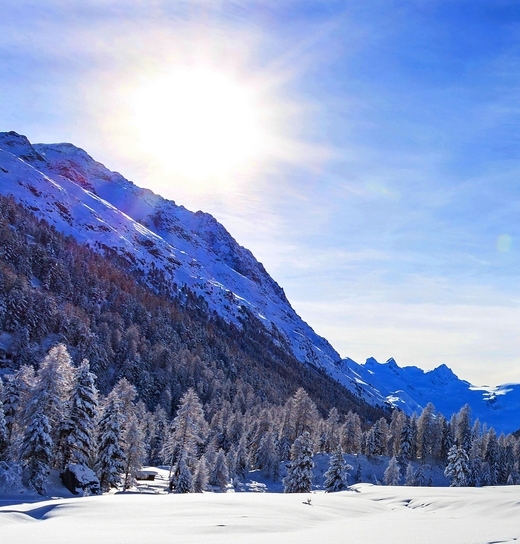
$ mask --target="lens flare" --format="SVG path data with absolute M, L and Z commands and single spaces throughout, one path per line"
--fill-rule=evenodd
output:
M 496 247 L 499 252 L 507 252 L 511 249 L 513 241 L 511 236 L 506 234 L 502 234 L 498 236 L 496 243 Z

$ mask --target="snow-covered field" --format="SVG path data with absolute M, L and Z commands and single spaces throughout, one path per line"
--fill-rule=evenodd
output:
M 62 543 L 89 544 L 101 542 L 128 543 L 270 543 L 329 543 L 342 542 L 379 544 L 409 543 L 434 544 L 484 544 L 514 542 L 520 539 L 520 486 L 480 488 L 390 487 L 359 484 L 350 491 L 329 494 L 317 492 L 308 495 L 269 493 L 211 493 L 180 495 L 170 494 L 130 493 L 78 498 L 55 498 L 43 501 L 19 503 L 15 500 L 0 499 L 0 541 L 4 544 L 58 544 Z

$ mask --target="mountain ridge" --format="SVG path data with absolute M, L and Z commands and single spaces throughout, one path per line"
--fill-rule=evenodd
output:
M 449 418 L 467 403 L 471 407 L 473 419 L 477 419 L 498 431 L 508 433 L 518 430 L 520 426 L 520 384 L 506 384 L 493 387 L 473 385 L 469 382 L 458 377 L 445 363 L 431 370 L 426 371 L 414 366 L 400 367 L 392 357 L 383 364 L 371 357 L 362 365 L 349 358 L 343 359 L 341 364 L 354 379 L 381 395 L 381 401 L 402 410 L 409 416 L 415 412 L 418 416 L 429 402 L 433 403 L 438 412 Z
M 283 290 L 248 249 L 242 247 L 214 217 L 201 211 L 193 212 L 133 183 L 95 160 L 85 151 L 69 143 L 51 144 L 31 144 L 28 138 L 14 132 L 0 133 L 0 193 L 12 195 L 35 214 L 51 222 L 60 231 L 100 251 L 113 252 L 126 261 L 128 268 L 145 271 L 151 278 L 155 276 L 172 296 L 184 285 L 206 301 L 210 310 L 239 327 L 244 307 L 269 330 L 276 331 L 275 340 L 284 344 L 301 363 L 319 368 L 350 391 L 373 406 L 395 406 L 408 413 L 419 412 L 429 402 L 433 402 L 439 411 L 448 417 L 469 401 L 475 416 L 501 430 L 511 431 L 519 428 L 513 413 L 520 407 L 520 386 L 510 385 L 493 388 L 476 387 L 458 377 L 445 364 L 426 372 L 416 367 L 400 367 L 393 358 L 382 364 L 370 357 L 363 366 L 348 358 L 342 359 L 333 347 L 296 314 Z
M 223 317 L 237 324 L 241 306 L 245 306 L 266 324 L 267 328 L 276 327 L 286 339 L 297 359 L 333 372 L 340 357 L 328 341 L 318 335 L 295 313 L 282 289 L 269 275 L 251 252 L 238 244 L 221 224 L 208 214 L 201 212 L 192 212 L 146 189 L 140 188 L 116 172 L 111 172 L 84 151 L 70 144 L 31 144 L 27 138 L 14 132 L 0 134 L 0 192 L 12 195 L 36 214 L 49 220 L 61 231 L 98 249 L 110 248 L 128 260 L 130 265 L 149 271 L 158 268 L 176 286 L 186 285 L 207 300 L 209 307 Z

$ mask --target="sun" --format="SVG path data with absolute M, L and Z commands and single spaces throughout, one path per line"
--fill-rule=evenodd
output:
M 140 150 L 153 160 L 168 161 L 168 167 L 172 173 L 194 184 L 206 182 L 209 178 L 223 180 L 241 171 L 250 169 L 262 159 L 269 137 L 267 108 L 258 89 L 253 84 L 212 68 L 181 67 L 159 74 L 145 76 L 127 92 L 127 114 L 135 132 Z

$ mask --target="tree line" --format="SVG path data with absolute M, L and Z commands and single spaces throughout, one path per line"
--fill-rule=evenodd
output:
M 86 359 L 75 366 L 65 345 L 58 344 L 50 349 L 37 368 L 25 365 L 0 380 L 0 488 L 19 485 L 21 481 L 43 495 L 52 469 L 63 473 L 70 466 L 81 466 L 96 475 L 94 492 L 118 488 L 126 490 L 133 486 L 143 465 L 165 465 L 169 470 L 169 488 L 178 493 L 201 492 L 211 487 L 225 490 L 246 480 L 251 470 L 261 470 L 267 478 L 277 482 L 283 477 L 285 492 L 309 492 L 313 484 L 314 454 L 330 454 L 330 468 L 325 474 L 325 490 L 335 491 L 347 488 L 350 467 L 345 463 L 344 454 L 390 458 L 385 475 L 386 484 L 429 485 L 421 474 L 423 465 L 440 464 L 453 485 L 464 486 L 497 485 L 519 483 L 520 442 L 512 435 L 497 437 L 495 431 L 471 420 L 469 406 L 465 406 L 448 421 L 429 403 L 417 418 L 395 409 L 389 421 L 382 417 L 364 431 L 359 416 L 352 411 L 342 417 L 335 407 L 324 418 L 306 391 L 301 387 L 282 404 L 234 405 L 225 400 L 216 411 L 212 404 L 203 404 L 193 387 L 185 390 L 173 415 L 169 416 L 160 405 L 152 412 L 138 397 L 136 388 L 122 377 L 105 397 L 96 389 L 96 377 Z

